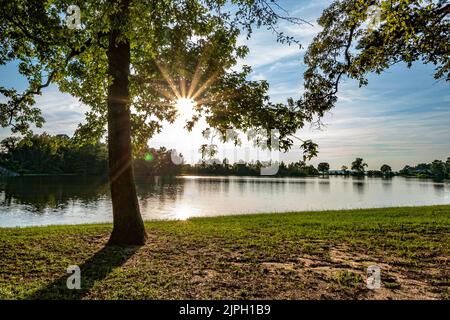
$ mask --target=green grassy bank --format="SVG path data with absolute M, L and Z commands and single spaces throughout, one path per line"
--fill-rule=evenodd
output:
M 104 247 L 112 226 L 107 224 L 18 228 L 0 228 L 0 299 L 69 299 L 175 299 L 179 298 L 198 299 L 424 299 L 448 299 L 450 278 L 450 206 L 432 206 L 427 207 L 397 208 L 253 215 L 190 219 L 186 221 L 156 221 L 146 222 L 149 238 L 146 246 L 129 248 Z M 378 265 L 381 269 L 382 288 L 375 290 L 366 289 L 366 268 L 371 265 Z M 82 290 L 67 290 L 66 285 L 68 265 L 80 265 Z

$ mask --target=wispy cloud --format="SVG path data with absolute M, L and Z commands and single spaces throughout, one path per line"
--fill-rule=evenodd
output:
M 79 123 L 84 120 L 84 113 L 88 111 L 88 107 L 82 104 L 75 98 L 67 94 L 62 93 L 54 86 L 52 86 L 43 92 L 42 96 L 36 96 L 36 107 L 39 107 L 42 111 L 43 116 L 46 121 L 42 128 L 33 128 L 34 132 L 39 133 L 46 132 L 52 134 L 65 134 L 72 135 Z M 2 129 L 0 132 L 0 139 L 10 135 L 9 129 Z

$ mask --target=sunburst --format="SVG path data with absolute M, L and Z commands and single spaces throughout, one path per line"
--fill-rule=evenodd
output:
M 192 116 L 194 113 L 197 106 L 210 102 L 208 98 L 202 97 L 206 90 L 210 88 L 213 83 L 217 80 L 219 72 L 215 72 L 207 79 L 200 83 L 202 66 L 204 58 L 202 56 L 196 68 L 193 76 L 191 80 L 189 80 L 183 77 L 178 81 L 173 80 L 170 76 L 170 74 L 166 68 L 160 63 L 157 64 L 162 76 L 167 83 L 170 91 L 159 90 L 165 97 L 173 101 L 173 104 L 177 109 L 180 115 L 185 116 Z M 180 83 L 179 88 L 176 84 L 176 82 Z

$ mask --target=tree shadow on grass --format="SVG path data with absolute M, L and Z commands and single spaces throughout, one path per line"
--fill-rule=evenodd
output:
M 122 265 L 137 252 L 140 247 L 126 247 L 106 246 L 97 252 L 80 266 L 81 276 L 81 289 L 67 289 L 67 279 L 72 275 L 68 273 L 25 297 L 25 299 L 34 300 L 32 299 L 43 300 L 51 299 L 62 300 L 75 300 L 82 299 L 90 290 L 94 285 L 95 282 L 105 279 L 112 271 L 113 269 Z

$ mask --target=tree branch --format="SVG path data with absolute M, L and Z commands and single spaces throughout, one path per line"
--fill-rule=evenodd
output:
M 333 95 L 337 94 L 339 87 L 339 83 L 342 76 L 347 72 L 351 65 L 350 48 L 352 44 L 353 40 L 353 36 L 356 29 L 356 25 L 353 25 L 350 30 L 350 31 L 347 43 L 345 47 L 344 55 L 346 60 L 346 64 L 343 70 L 339 73 L 334 85 L 334 90 L 327 95 L 327 97 L 333 96 Z

